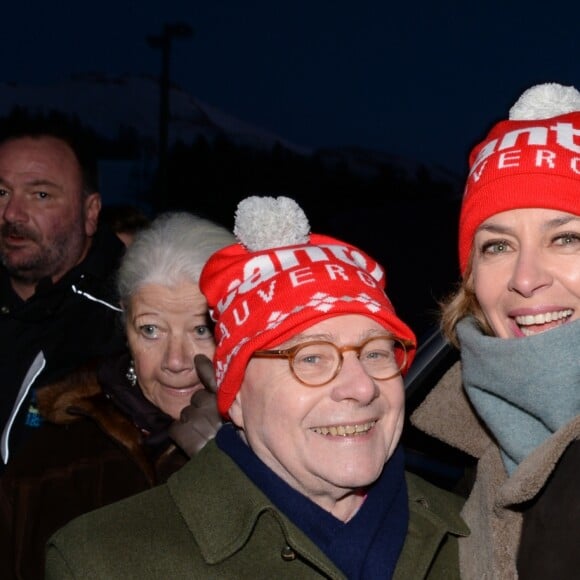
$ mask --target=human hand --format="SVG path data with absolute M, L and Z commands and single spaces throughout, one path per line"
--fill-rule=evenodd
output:
M 213 439 L 222 423 L 222 419 L 217 409 L 216 394 L 217 386 L 212 361 L 205 355 L 199 354 L 194 356 L 194 363 L 199 377 L 205 388 L 197 391 L 191 397 L 190 405 L 183 409 L 179 421 L 174 422 L 169 429 L 169 435 L 175 442 L 190 458 L 202 449 L 209 440 Z

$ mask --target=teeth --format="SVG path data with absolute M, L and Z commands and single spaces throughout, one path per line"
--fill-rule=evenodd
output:
M 562 311 L 548 312 L 543 314 L 519 316 L 515 318 L 516 322 L 520 327 L 534 325 L 539 325 L 564 319 L 572 315 L 573 311 L 572 309 L 567 309 Z
M 353 425 L 322 427 L 313 428 L 313 431 L 319 434 L 324 435 L 339 436 L 343 437 L 347 436 L 363 434 L 371 430 L 377 422 L 375 421 Z

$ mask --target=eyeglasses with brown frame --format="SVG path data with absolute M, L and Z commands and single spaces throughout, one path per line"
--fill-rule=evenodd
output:
M 286 349 L 260 350 L 254 352 L 252 356 L 256 358 L 284 358 L 288 359 L 290 370 L 294 377 L 301 383 L 307 386 L 322 386 L 327 384 L 335 378 L 341 370 L 345 352 L 354 351 L 365 371 L 370 377 L 379 380 L 388 380 L 400 375 L 407 365 L 407 348 L 412 345 L 407 341 L 394 336 L 384 334 L 371 337 L 358 346 L 352 345 L 338 346 L 331 342 L 325 341 L 313 341 L 301 343 Z

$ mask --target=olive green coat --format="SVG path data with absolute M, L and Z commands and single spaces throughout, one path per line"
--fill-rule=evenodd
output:
M 48 543 L 46 580 L 71 578 L 119 580 L 178 579 L 273 579 L 346 578 L 332 562 L 241 472 L 234 462 L 212 441 L 163 485 L 80 517 L 57 532 Z M 457 535 L 466 535 L 469 531 L 458 515 L 463 500 L 412 475 L 407 475 L 411 515 L 408 535 L 394 578 L 451 580 L 458 577 Z

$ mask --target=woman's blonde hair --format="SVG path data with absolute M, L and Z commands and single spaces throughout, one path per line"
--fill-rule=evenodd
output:
M 467 316 L 473 316 L 479 325 L 483 333 L 490 336 L 494 334 L 483 312 L 475 294 L 474 288 L 472 262 L 472 257 L 471 255 L 464 276 L 457 286 L 456 289 L 439 303 L 441 310 L 440 326 L 442 333 L 455 347 L 459 348 L 459 343 L 456 331 L 456 327 L 459 321 Z

